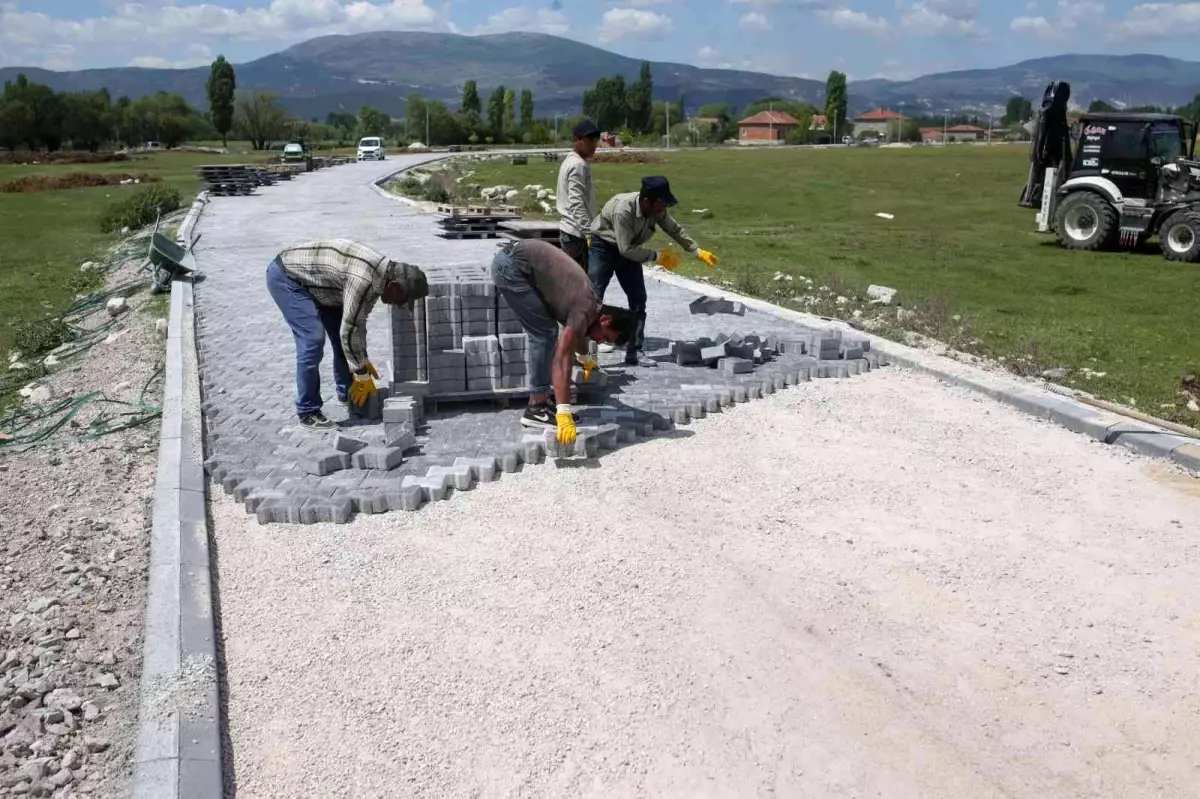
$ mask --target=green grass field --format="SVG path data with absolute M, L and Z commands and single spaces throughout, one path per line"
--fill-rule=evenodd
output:
M 0 276 L 0 354 L 11 348 L 13 331 L 22 323 L 49 315 L 69 304 L 79 289 L 79 264 L 101 256 L 106 246 L 116 242 L 113 236 L 99 232 L 98 220 L 106 205 L 141 188 L 140 186 L 116 186 L 0 195 Z M 0 165 L 0 182 L 36 174 L 61 175 L 78 171 L 134 173 L 149 173 L 178 188 L 186 201 L 198 191 L 198 180 L 193 171 L 195 165 L 220 162 L 245 163 L 248 156 L 175 153 L 156 153 L 125 162 L 80 165 L 58 164 Z
M 1067 383 L 1120 402 L 1134 401 L 1145 412 L 1195 424 L 1199 419 L 1177 394 L 1181 375 L 1200 372 L 1200 341 L 1189 333 L 1200 291 L 1200 267 L 1167 263 L 1153 245 L 1138 253 L 1078 253 L 1060 249 L 1052 237 L 1035 233 L 1034 211 L 1016 205 L 1029 166 L 1025 146 L 947 148 L 720 151 L 680 151 L 658 164 L 595 164 L 593 170 L 599 204 L 616 192 L 636 190 L 643 174 L 667 174 L 680 204 L 674 215 L 702 245 L 722 258 L 716 271 L 689 260 L 680 273 L 729 282 L 738 290 L 787 305 L 804 282 L 774 280 L 775 273 L 808 277 L 843 294 L 863 293 L 872 282 L 897 288 L 905 305 L 919 310 L 920 329 L 977 354 L 1003 359 L 1015 371 L 1027 374 L 1062 365 L 1072 370 Z M 531 161 L 526 167 L 497 162 L 470 163 L 474 183 L 555 186 L 557 164 Z M 891 222 L 874 216 L 877 211 L 896 215 Z M 709 209 L 711 219 L 692 213 L 693 209 Z M 1083 368 L 1104 376 L 1083 377 Z

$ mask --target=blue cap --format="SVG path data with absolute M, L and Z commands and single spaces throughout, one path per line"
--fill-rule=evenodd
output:
M 572 132 L 573 139 L 580 139 L 592 137 L 597 137 L 601 135 L 601 130 L 596 124 L 589 120 L 585 119 L 576 125 Z
M 660 200 L 668 207 L 673 207 L 677 205 L 678 201 L 671 192 L 668 180 L 665 176 L 649 176 L 642 178 L 641 193 L 643 197 Z

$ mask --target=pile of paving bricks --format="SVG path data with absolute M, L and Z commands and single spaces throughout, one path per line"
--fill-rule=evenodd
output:
M 528 369 L 526 337 L 521 322 L 491 281 L 456 281 L 430 284 L 429 296 L 404 307 L 393 307 L 391 314 L 393 353 L 393 395 L 413 394 L 429 399 L 479 399 L 525 395 Z M 596 372 L 584 386 L 601 386 L 605 379 Z M 577 369 L 576 384 L 582 383 L 582 373 Z
M 728 376 L 752 373 L 756 365 L 764 364 L 781 353 L 807 357 L 801 361 L 809 366 L 811 377 L 847 376 L 860 373 L 877 364 L 877 359 L 870 355 L 870 343 L 868 339 L 844 338 L 839 330 L 815 331 L 804 338 L 781 340 L 753 335 L 719 334 L 715 340 L 704 337 L 689 341 L 671 341 L 671 355 L 677 366 L 702 365 L 719 370 Z

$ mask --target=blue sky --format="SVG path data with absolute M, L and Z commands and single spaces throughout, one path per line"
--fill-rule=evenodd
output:
M 224 0 L 0 0 L 0 66 L 27 65 L 61 69 L 113 66 L 190 66 L 207 63 L 219 52 L 240 63 L 319 35 L 377 30 L 419 29 L 472 33 L 525 30 L 559 34 L 635 57 L 823 78 L 831 68 L 843 69 L 854 79 L 881 77 L 900 79 L 948 69 L 998 66 L 1033 57 L 1070 52 L 1130 53 L 1143 52 L 1192 58 L 1200 28 L 1200 1 L 1079 0 L 631 0 L 522 2 L 518 0 L 256 0 L 242 3 Z

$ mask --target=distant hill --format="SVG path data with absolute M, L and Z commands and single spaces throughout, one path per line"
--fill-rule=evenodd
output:
M 396 116 L 403 115 L 404 98 L 412 92 L 456 104 L 465 80 L 477 79 L 486 104 L 486 92 L 498 84 L 533 90 L 539 114 L 578 112 L 583 92 L 602 76 L 621 74 L 631 81 L 636 78 L 641 62 L 572 40 L 543 34 L 516 33 L 476 36 L 421 32 L 379 32 L 347 36 L 321 37 L 237 67 L 238 87 L 274 90 L 293 113 L 305 118 L 320 117 L 334 110 L 355 111 L 366 102 Z M 998 108 L 1015 93 L 1037 102 L 1050 79 L 1071 82 L 1074 102 L 1086 106 L 1093 98 L 1131 105 L 1182 105 L 1200 92 L 1200 63 L 1149 55 L 1112 56 L 1066 55 L 1028 61 L 1007 67 L 932 74 L 908 81 L 867 80 L 850 83 L 852 111 L 881 106 L 927 109 L 932 112 Z M 823 104 L 824 82 L 738 70 L 704 69 L 688 65 L 652 62 L 656 99 L 676 99 L 681 93 L 690 112 L 708 102 L 728 102 L 739 108 L 766 95 Z M 136 96 L 161 90 L 178 92 L 202 108 L 207 67 L 185 70 L 122 68 L 59 72 L 30 68 L 0 68 L 0 82 L 23 70 L 32 79 L 63 91 L 107 87 L 114 96 Z

